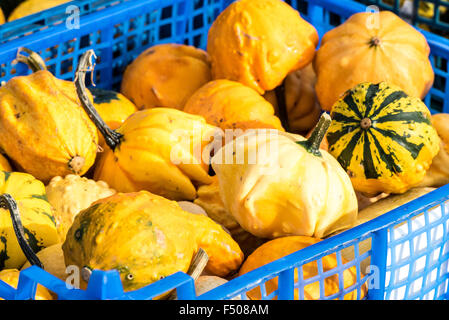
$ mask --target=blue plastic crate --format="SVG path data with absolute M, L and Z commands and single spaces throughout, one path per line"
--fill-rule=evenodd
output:
M 449 299 L 449 184 L 386 214 L 252 271 L 196 298 L 192 277 L 180 272 L 133 292 L 123 292 L 118 272 L 94 270 L 86 290 L 68 288 L 64 282 L 35 266 L 21 272 L 17 290 L 0 281 L 0 297 L 8 299 L 28 299 L 34 297 L 37 282 L 58 294 L 59 299 L 151 299 L 176 288 L 179 299 L 229 299 L 237 296 L 246 299 L 246 292 L 257 287 L 261 288 L 262 299 L 292 299 L 296 291 L 300 299 L 304 297 L 304 287 L 318 281 L 321 288 L 321 299 L 339 299 L 352 290 L 357 290 L 359 298 L 361 285 L 369 286 L 367 299 Z M 69 30 L 60 24 L 24 37 L 9 41 L 0 47 L 0 81 L 6 81 L 16 75 L 28 74 L 29 70 L 24 65 L 11 65 L 18 48 L 24 46 L 40 53 L 47 61 L 48 68 L 58 77 L 71 80 L 80 55 L 88 49 L 94 49 L 98 57 L 95 73 L 95 82 L 100 87 L 110 89 L 119 87 L 123 70 L 140 52 L 154 44 L 172 42 L 191 44 L 202 48 L 206 47 L 207 33 L 211 24 L 221 11 L 232 1 L 220 0 L 130 0 L 86 15 L 82 18 L 79 30 Z M 328 30 L 342 22 L 355 12 L 365 11 L 365 6 L 348 0 L 290 0 L 290 4 L 301 12 L 317 29 L 321 36 Z M 425 100 L 432 112 L 449 112 L 449 84 L 448 77 L 449 41 L 424 31 L 432 50 L 432 61 L 437 78 L 434 86 Z M 330 271 L 320 273 L 313 278 L 302 279 L 302 266 L 315 260 L 320 268 L 324 256 L 336 253 L 338 266 Z M 324 296 L 324 279 L 336 274 L 340 280 L 340 291 L 332 296 Z M 349 288 L 343 288 L 342 278 L 343 271 L 353 266 L 357 268 L 357 282 Z M 361 276 L 361 261 L 371 258 L 371 264 L 377 266 L 368 274 Z M 266 293 L 265 282 L 274 278 L 278 280 L 278 289 L 273 292 Z M 342 251 L 345 247 L 353 250 L 354 258 L 343 264 Z M 361 244 L 371 241 L 371 249 L 365 252 L 361 251 Z
M 64 24 L 68 21 L 74 21 L 69 19 L 74 12 L 72 6 L 76 6 L 78 15 L 80 19 L 86 15 L 130 0 L 72 0 L 67 3 L 16 20 L 0 25 L 0 44 L 15 39 L 27 36 L 36 32 L 50 28 L 55 25 Z

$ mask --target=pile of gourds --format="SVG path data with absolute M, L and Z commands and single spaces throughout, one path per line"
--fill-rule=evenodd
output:
M 119 271 L 125 291 L 135 290 L 181 270 L 196 276 L 199 292 L 204 292 L 233 278 L 368 220 L 449 182 L 449 114 L 432 115 L 422 100 L 433 84 L 434 75 L 429 58 L 429 47 L 424 37 L 412 27 L 391 12 L 378 13 L 379 24 L 374 28 L 369 22 L 374 13 L 358 13 L 324 35 L 320 45 L 317 30 L 282 0 L 243 0 L 233 3 L 217 17 L 209 31 L 207 51 L 181 44 L 165 44 L 153 46 L 144 51 L 124 71 L 120 93 L 85 86 L 85 76 L 94 69 L 94 51 L 87 51 L 81 57 L 72 82 L 58 79 L 47 70 L 44 61 L 34 52 L 21 48 L 16 62 L 27 63 L 33 71 L 30 75 L 14 77 L 0 88 L 0 147 L 2 151 L 0 178 L 1 197 L 0 246 L 0 278 L 14 285 L 19 270 L 35 263 L 65 281 L 65 266 L 75 265 L 82 269 L 84 289 L 93 269 Z M 340 292 L 338 273 L 324 280 L 325 296 Z M 355 284 L 360 277 L 355 266 L 343 271 L 344 288 Z M 304 299 L 320 299 L 320 286 L 317 281 L 304 287 Z M 319 269 L 315 261 L 303 266 L 303 278 L 316 277 Z M 323 272 L 338 266 L 336 254 L 322 258 Z M 366 285 L 360 284 L 343 299 L 363 298 L 366 294 Z M 277 289 L 277 279 L 266 282 L 266 295 Z M 250 299 L 261 299 L 261 293 L 258 287 L 246 293 Z

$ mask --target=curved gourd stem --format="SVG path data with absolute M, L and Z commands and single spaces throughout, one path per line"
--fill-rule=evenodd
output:
M 189 268 L 187 272 L 188 276 L 189 275 L 196 281 L 203 271 L 207 264 L 209 260 L 209 258 L 205 250 L 201 248 L 199 248 L 198 252 L 197 252 L 192 260 Z M 176 290 L 173 290 L 171 294 L 167 297 L 167 300 L 173 300 L 177 299 L 177 297 Z
M 5 209 L 9 211 L 12 220 L 13 228 L 19 244 L 25 256 L 31 265 L 36 265 L 43 269 L 43 265 L 26 240 L 24 230 L 20 216 L 20 213 L 16 202 L 11 195 L 7 194 L 2 194 L 0 197 L 0 207 Z
M 122 136 L 121 134 L 113 130 L 105 123 L 96 110 L 93 104 L 90 100 L 86 92 L 85 79 L 86 72 L 93 72 L 94 66 L 92 60 L 95 55 L 94 50 L 89 50 L 81 56 L 78 64 L 75 75 L 75 80 L 74 80 L 78 96 L 83 107 L 86 112 L 104 138 L 107 145 L 113 150 L 120 144 Z
M 323 113 L 320 118 L 318 123 L 315 127 L 311 135 L 307 140 L 303 141 L 298 141 L 297 143 L 305 148 L 309 152 L 317 156 L 322 156 L 320 150 L 320 145 L 326 134 L 332 121 L 330 116 L 326 113 Z
M 46 64 L 45 63 L 41 56 L 37 53 L 27 48 L 23 47 L 20 47 L 17 53 L 17 56 L 15 60 L 17 62 L 21 62 L 27 64 L 29 68 L 34 72 L 32 73 L 43 70 L 47 70 Z M 28 54 L 28 56 L 23 55 L 22 52 L 24 52 Z
M 288 132 L 290 131 L 288 116 L 287 107 L 286 108 L 285 89 L 285 80 L 284 80 L 281 85 L 275 88 L 275 93 L 278 107 L 279 117 L 281 121 L 281 123 L 284 129 Z

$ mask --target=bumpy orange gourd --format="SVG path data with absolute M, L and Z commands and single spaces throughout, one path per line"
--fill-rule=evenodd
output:
M 342 24 L 326 33 L 322 40 L 314 62 L 314 67 L 317 74 L 316 92 L 321 106 L 324 110 L 330 111 L 334 103 L 348 90 L 360 83 L 367 82 L 375 83 L 386 82 L 399 87 L 410 96 L 424 98 L 433 83 L 434 73 L 429 58 L 430 48 L 424 36 L 417 30 L 390 11 L 383 11 L 379 13 L 356 13 Z
M 239 267 L 243 260 L 243 255 L 238 245 L 222 227 L 206 216 L 193 214 L 185 211 L 175 202 L 145 191 L 135 193 L 119 194 L 97 201 L 78 215 L 68 233 L 63 247 L 65 264 L 104 270 L 117 269 L 120 273 L 125 290 L 134 290 L 179 271 L 186 272 L 195 253 L 200 248 L 206 251 L 209 258 L 205 271 L 218 276 L 225 276 Z
M 227 79 L 237 81 L 251 87 L 262 94 L 267 90 L 271 90 L 280 85 L 288 73 L 302 68 L 312 61 L 318 41 L 318 34 L 314 27 L 300 17 L 299 13 L 281 0 L 242 0 L 234 2 L 223 11 L 214 22 L 209 30 L 207 50 L 211 58 L 212 64 L 212 75 L 214 79 Z
M 307 133 L 313 129 L 317 123 L 321 112 L 321 108 L 316 97 L 315 90 L 316 76 L 311 63 L 303 69 L 291 73 L 286 77 L 283 84 L 284 86 L 285 106 L 278 102 L 278 95 L 283 93 L 276 93 L 276 89 L 265 93 L 264 97 L 274 106 L 276 115 L 282 120 L 284 120 L 283 124 L 286 130 L 290 132 L 301 134 Z M 285 108 L 281 111 L 279 105 Z M 282 112 L 285 112 L 285 120 Z
M 94 179 L 107 182 L 110 187 L 120 192 L 129 192 L 146 190 L 173 200 L 193 200 L 196 195 L 196 189 L 194 184 L 206 184 L 211 182 L 206 162 L 202 160 L 203 150 L 212 137 L 216 128 L 207 124 L 203 118 L 195 115 L 191 115 L 175 109 L 163 108 L 155 108 L 137 112 L 127 119 L 123 125 L 115 131 L 123 136 L 115 148 L 108 147 L 100 157 L 94 173 Z M 190 142 L 194 145 L 192 149 Z
M 274 107 L 269 103 L 254 90 L 238 82 L 221 79 L 212 81 L 203 86 L 193 94 L 187 102 L 184 108 L 184 112 L 203 116 L 207 122 L 224 130 L 230 129 L 269 128 L 283 130 L 280 120 L 274 114 Z
M 55 78 L 50 72 L 42 70 L 27 76 L 19 76 L 13 78 L 0 88 L 0 146 L 17 167 L 31 174 L 38 179 L 46 183 L 53 177 L 59 175 L 64 176 L 71 173 L 82 175 L 93 165 L 96 156 L 98 140 L 97 130 L 81 106 L 73 83 Z
M 178 109 L 182 109 L 188 98 L 199 88 L 206 83 L 211 80 L 210 63 L 209 58 L 206 52 L 200 49 L 191 46 L 176 44 L 162 44 L 151 47 L 139 55 L 126 69 L 124 73 L 121 88 L 121 92 L 134 103 L 139 109 L 159 107 L 169 107 Z
M 320 239 L 310 237 L 298 236 L 289 236 L 269 241 L 254 251 L 246 260 L 239 271 L 239 275 L 245 274 L 257 268 L 321 241 Z M 310 262 L 302 266 L 302 279 L 309 279 L 325 272 L 332 273 L 323 280 L 324 284 L 324 296 L 329 296 L 340 292 L 357 283 L 357 271 L 355 266 L 345 268 L 343 272 L 343 288 L 340 289 L 340 281 L 338 271 L 332 272 L 338 266 L 337 255 L 334 253 L 321 258 L 323 271 L 319 272 L 317 261 Z M 306 285 L 303 289 L 304 300 L 320 300 L 320 282 L 316 281 Z M 367 291 L 366 284 L 358 285 L 357 289 L 339 297 L 345 300 L 356 300 L 359 291 L 359 300 L 365 296 Z M 278 278 L 276 277 L 265 282 L 266 294 L 269 295 L 278 288 Z M 247 292 L 247 296 L 252 300 L 261 300 L 261 287 L 257 287 Z M 298 301 L 299 297 L 298 290 L 294 290 L 294 299 Z M 294 271 L 294 281 L 298 282 L 298 272 Z M 342 265 L 348 262 L 342 258 Z
M 208 173 L 209 154 L 206 147 L 213 138 L 217 128 L 208 124 L 202 117 L 186 113 L 173 108 L 154 108 L 139 111 L 133 114 L 116 130 L 111 130 L 98 114 L 89 98 L 84 84 L 86 71 L 91 64 L 90 60 L 93 56 L 93 51 L 87 51 L 82 55 L 77 70 L 76 85 L 83 107 L 90 116 L 105 139 L 107 147 L 101 156 L 94 172 L 94 180 L 101 180 L 107 182 L 110 187 L 120 192 L 130 192 L 146 190 L 173 200 L 193 200 L 196 195 L 196 189 L 194 184 L 210 183 L 211 178 Z

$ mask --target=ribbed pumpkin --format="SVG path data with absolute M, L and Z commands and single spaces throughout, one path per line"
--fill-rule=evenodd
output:
M 155 108 L 138 111 L 132 115 L 116 130 L 111 130 L 98 114 L 92 104 L 86 92 L 84 83 L 85 77 L 85 71 L 90 65 L 93 52 L 88 50 L 81 58 L 77 71 L 76 85 L 83 106 L 96 125 L 103 136 L 108 147 L 101 156 L 94 172 L 94 179 L 107 182 L 110 187 L 120 192 L 130 192 L 146 190 L 173 200 L 193 200 L 196 195 L 195 184 L 211 183 L 211 178 L 208 173 L 208 159 L 203 159 L 209 155 L 202 151 L 212 139 L 217 128 L 210 125 L 200 116 L 190 114 L 171 108 Z
M 84 177 L 80 177 L 76 175 L 68 175 L 64 177 L 57 176 L 53 178 L 46 187 L 47 198 L 54 210 L 54 214 L 59 236 L 61 241 L 64 241 L 67 232 L 73 222 L 74 218 L 80 211 L 85 209 L 91 205 L 96 200 L 110 196 L 116 193 L 116 191 L 112 189 L 103 181 L 97 181 Z
M 338 293 L 357 283 L 357 271 L 355 266 L 345 268 L 341 274 L 335 269 L 339 266 L 337 256 L 333 253 L 321 258 L 321 272 L 317 261 L 313 261 L 302 266 L 302 280 L 310 279 L 317 276 L 323 272 L 330 273 L 323 281 L 323 286 L 324 292 L 322 292 L 320 281 L 316 281 L 306 285 L 303 289 L 303 300 L 319 300 L 322 294 L 328 296 Z M 239 272 L 239 276 L 247 273 L 255 269 L 309 246 L 317 243 L 322 240 L 316 238 L 301 236 L 289 236 L 272 240 L 264 244 L 258 248 L 246 259 Z M 359 299 L 363 299 L 367 292 L 366 283 L 356 289 L 338 297 L 339 299 L 350 300 L 356 300 L 359 291 Z M 265 290 L 267 296 L 273 292 L 278 289 L 278 276 L 265 282 Z M 248 298 L 252 300 L 261 300 L 261 287 L 257 287 L 247 292 Z M 294 299 L 299 301 L 300 297 L 299 292 L 296 288 L 294 291 Z M 295 269 L 294 276 L 295 284 L 299 280 L 297 271 Z M 341 264 L 349 263 L 344 259 L 342 259 Z M 342 275 L 343 279 L 339 279 Z
M 302 69 L 289 74 L 285 79 L 282 85 L 274 90 L 266 92 L 264 96 L 266 100 L 270 102 L 275 109 L 275 114 L 280 118 L 284 128 L 289 132 L 301 134 L 307 133 L 313 129 L 317 123 L 321 113 L 321 108 L 316 97 L 315 90 L 316 76 L 311 63 Z
M 119 270 L 125 291 L 137 289 L 179 271 L 186 272 L 195 253 L 201 248 L 206 251 L 209 258 L 205 271 L 218 276 L 225 276 L 239 267 L 243 260 L 243 255 L 239 247 L 222 227 L 207 217 L 186 212 L 175 202 L 145 191 L 135 193 L 117 194 L 96 202 L 76 216 L 75 220 L 62 247 L 66 265 L 76 265 L 82 268 L 106 270 L 114 269 Z
M 221 79 L 209 82 L 203 86 L 193 94 L 187 102 L 184 108 L 184 112 L 203 116 L 209 124 L 216 126 L 224 130 L 230 129 L 269 128 L 283 130 L 280 120 L 275 116 L 273 107 L 253 89 L 238 82 Z
M 307 140 L 301 136 L 274 130 L 268 133 L 248 132 L 229 142 L 216 152 L 211 161 L 219 181 L 220 195 L 226 208 L 234 217 L 243 229 L 258 237 L 270 239 L 289 235 L 310 236 L 321 238 L 350 225 L 355 221 L 357 213 L 357 199 L 349 177 L 334 157 L 319 147 L 331 121 L 329 115 L 323 114 L 311 137 Z
M 329 151 L 340 163 L 350 176 L 355 189 L 370 195 L 375 195 L 382 192 L 389 193 L 402 193 L 415 186 L 422 181 L 434 158 L 438 152 L 440 140 L 431 123 L 429 110 L 419 98 L 410 97 L 398 87 L 383 82 L 378 84 L 368 83 L 361 83 L 350 90 L 333 106 L 331 116 L 333 121 L 327 134 L 329 146 Z
M 72 174 L 84 175 L 94 163 L 98 147 L 98 135 L 95 127 L 81 106 L 73 83 L 55 78 L 51 73 L 45 70 L 41 70 L 27 76 L 18 76 L 13 78 L 0 88 L 0 146 L 19 169 L 31 174 L 38 179 L 46 183 L 54 176 Z
M 240 0 L 232 3 L 223 11 L 213 23 L 209 31 L 207 49 L 212 61 L 212 75 L 214 79 L 227 79 L 240 82 L 256 90 L 261 94 L 278 86 L 289 73 L 304 67 L 313 60 L 318 42 L 318 34 L 314 27 L 303 19 L 298 12 L 281 0 Z
M 419 186 L 424 187 L 440 187 L 444 185 L 449 183 L 449 114 L 445 113 L 441 113 L 432 115 L 431 119 L 433 127 L 435 128 L 441 141 L 440 146 L 440 150 L 433 160 L 432 164 L 426 174 L 424 179 Z
M 25 237 L 34 252 L 38 252 L 41 249 L 57 243 L 59 241 L 51 206 L 47 199 L 43 183 L 26 173 L 0 171 L 0 195 L 9 194 L 16 202 L 22 221 Z M 4 208 L 0 208 L 0 270 L 4 269 L 19 268 L 25 263 L 26 258 L 17 239 L 13 226 L 9 212 Z
M 429 58 L 430 48 L 424 36 L 417 30 L 390 11 L 382 11 L 378 13 L 356 13 L 342 24 L 326 33 L 322 40 L 314 62 L 314 66 L 317 76 L 316 91 L 321 107 L 325 110 L 330 111 L 333 105 L 346 91 L 363 82 L 370 82 L 374 83 L 387 82 L 400 88 L 411 96 L 423 98 L 431 87 L 434 79 L 434 73 Z
M 134 103 L 139 109 L 159 107 L 166 107 L 175 108 L 181 110 L 189 97 L 199 88 L 206 83 L 211 80 L 210 61 L 206 52 L 192 46 L 171 43 L 153 46 L 141 53 L 126 69 L 123 76 L 121 87 L 121 92 Z
M 25 17 L 32 14 L 58 6 L 71 1 L 72 0 L 26 0 L 17 6 L 11 13 L 8 17 L 8 21 L 11 21 Z

